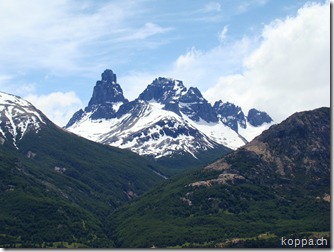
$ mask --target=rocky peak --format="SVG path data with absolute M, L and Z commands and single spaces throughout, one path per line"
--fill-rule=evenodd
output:
M 180 102 L 188 103 L 195 102 L 207 102 L 203 97 L 201 93 L 198 89 L 199 88 L 194 87 L 190 87 L 186 94 L 185 94 L 180 98 Z
M 233 103 L 227 102 L 225 103 L 220 100 L 220 101 L 215 102 L 215 103 L 213 107 L 222 122 L 226 125 L 231 128 L 235 131 L 238 132 L 238 127 L 246 128 L 246 121 L 245 116 L 242 110 L 239 106 L 234 105 Z
M 241 107 L 229 102 L 227 102 L 225 103 L 220 100 L 216 102 L 215 102 L 214 106 L 213 106 L 217 112 L 221 112 L 221 114 L 228 115 L 240 115 L 241 118 L 241 115 L 245 115 L 244 114 L 242 110 Z
M 181 104 L 181 112 L 188 116 L 191 120 L 195 121 L 199 121 L 201 119 L 209 123 L 212 122 L 218 122 L 217 115 L 209 102 L 204 98 L 203 97 L 200 91 L 195 87 L 190 87 L 188 91 L 188 92 L 181 96 L 179 100 Z
M 269 123 L 273 121 L 271 117 L 265 112 L 263 112 L 253 108 L 249 110 L 247 118 L 249 123 L 254 126 L 256 127 L 261 125 L 264 123 Z
M 102 105 L 108 103 L 114 103 L 123 102 L 127 101 L 123 95 L 123 91 L 119 84 L 116 83 L 117 79 L 116 74 L 114 74 L 112 70 L 106 69 L 101 75 L 101 80 L 97 81 L 95 86 L 94 89 L 92 97 L 89 102 L 88 106 L 98 105 Z
M 117 79 L 116 74 L 114 74 L 112 70 L 108 69 L 107 69 L 101 74 L 101 78 L 103 82 L 112 83 L 117 83 Z
M 0 92 L 0 144 L 3 144 L 7 140 L 13 144 L 17 148 L 17 143 L 29 132 L 33 132 L 37 133 L 43 126 L 51 124 L 51 123 L 42 112 L 37 109 L 30 103 L 20 97 Z
M 101 119 L 107 119 L 114 118 L 117 112 L 121 105 L 129 101 L 124 97 L 122 88 L 117 82 L 116 74 L 114 74 L 112 70 L 106 69 L 101 75 L 101 80 L 97 81 L 94 87 L 93 94 L 85 110 L 81 109 L 74 114 L 65 127 L 68 128 L 74 124 L 82 119 L 85 115 L 90 114 L 89 117 L 94 120 Z
M 138 96 L 140 100 L 148 101 L 155 100 L 155 101 L 160 102 L 164 104 L 169 102 L 172 100 L 178 100 L 182 94 L 186 92 L 187 88 L 185 87 L 184 86 L 182 81 L 177 80 L 169 78 L 160 77 L 156 79 Z

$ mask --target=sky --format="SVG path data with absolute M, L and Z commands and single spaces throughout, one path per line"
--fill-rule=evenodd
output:
M 217 0 L 210 1 L 198 0 L 63 0 L 52 1 L 37 0 L 0 0 L 0 91 L 17 95 L 31 102 L 54 122 L 60 126 L 64 126 L 76 111 L 87 106 L 95 84 L 105 69 L 112 69 L 117 75 L 118 82 L 123 89 L 125 98 L 133 100 L 158 76 L 182 80 L 186 87 L 197 87 L 211 104 L 218 100 L 231 102 L 241 107 L 246 114 L 253 107 L 266 112 L 278 123 L 297 111 L 309 110 L 324 106 L 330 107 L 330 2 L 326 0 L 307 1 L 303 0 Z

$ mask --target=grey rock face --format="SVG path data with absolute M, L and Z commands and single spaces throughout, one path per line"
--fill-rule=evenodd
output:
M 205 99 L 203 97 L 200 91 L 196 88 L 191 87 L 186 94 L 181 97 L 180 100 L 183 104 L 182 103 L 181 111 L 185 114 L 191 119 L 195 121 L 199 121 L 201 118 L 207 122 L 209 123 L 212 122 L 218 122 L 217 114 L 216 113 L 209 102 Z
M 93 113 L 90 117 L 92 119 L 110 119 L 116 117 L 116 112 L 114 105 L 118 103 L 126 103 L 129 101 L 123 96 L 123 91 L 121 87 L 117 82 L 117 78 L 111 69 L 106 69 L 101 75 L 101 80 L 97 81 L 93 91 L 93 94 L 87 106 L 84 111 L 81 109 L 75 113 L 69 121 L 65 128 L 72 126 L 76 122 L 80 120 L 86 113 Z
M 74 114 L 69 121 L 65 127 L 66 128 L 70 127 L 71 126 L 76 122 L 80 120 L 84 114 L 84 112 L 81 108 L 80 110 L 74 113 Z
M 218 115 L 221 121 L 226 125 L 235 131 L 238 132 L 239 124 L 241 128 L 246 128 L 246 118 L 241 108 L 240 107 L 228 102 L 224 103 L 221 100 L 216 102 L 215 103 L 213 107 Z
M 139 95 L 139 100 L 149 101 L 154 100 L 163 104 L 167 103 L 173 100 L 178 100 L 181 95 L 187 90 L 184 86 L 182 81 L 175 80 L 167 78 L 160 77 L 156 79 Z
M 117 79 L 116 74 L 114 74 L 112 70 L 108 69 L 106 69 L 101 75 L 102 82 L 103 81 L 105 81 L 109 83 L 115 83 L 115 84 L 117 83 Z
M 269 123 L 273 121 L 271 117 L 265 112 L 259 111 L 253 108 L 254 109 L 249 110 L 248 115 L 247 117 L 250 124 L 256 127 L 261 125 L 264 123 Z
M 89 102 L 88 106 L 99 105 L 107 103 L 125 102 L 126 100 L 123 94 L 123 91 L 119 84 L 116 83 L 117 79 L 115 74 L 110 70 L 106 69 L 102 74 L 102 80 L 96 82 L 91 100 Z

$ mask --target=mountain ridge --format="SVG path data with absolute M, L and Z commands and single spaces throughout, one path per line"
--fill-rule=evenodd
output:
M 198 88 L 194 87 L 186 88 L 182 81 L 170 78 L 160 77 L 155 79 L 137 98 L 132 101 L 125 99 L 120 85 L 116 83 L 116 75 L 108 69 L 103 72 L 101 81 L 97 81 L 91 100 L 85 110 L 80 110 L 74 114 L 65 128 L 72 132 L 92 140 L 122 148 L 127 148 L 141 155 L 152 157 L 158 160 L 163 157 L 179 157 L 187 153 L 197 159 L 201 154 L 210 150 L 227 149 L 221 155 L 230 149 L 236 149 L 245 143 L 245 139 L 249 139 L 274 123 L 268 114 L 254 109 L 254 113 L 246 117 L 239 106 L 239 111 L 229 110 L 228 114 L 220 107 L 230 105 L 221 101 L 213 106 L 204 98 Z M 109 96 L 109 102 L 107 106 L 103 103 L 91 105 L 92 99 L 98 102 L 96 90 L 103 85 L 117 87 L 119 97 L 114 97 L 107 87 L 102 96 Z M 102 77 L 109 74 L 109 79 Z M 194 148 L 196 142 L 201 144 Z

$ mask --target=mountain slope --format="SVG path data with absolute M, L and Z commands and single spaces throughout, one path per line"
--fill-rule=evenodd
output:
M 257 117 L 256 119 L 248 121 L 247 117 L 237 111 L 226 111 L 221 108 L 226 105 L 221 101 L 213 106 L 205 99 L 197 88 L 191 87 L 189 89 L 184 86 L 182 81 L 160 77 L 156 79 L 134 100 L 130 102 L 124 98 L 120 85 L 116 83 L 116 76 L 112 71 L 107 69 L 102 74 L 101 81 L 97 81 L 91 100 L 86 108 L 75 113 L 66 127 L 69 131 L 94 141 L 122 148 L 129 149 L 141 155 L 148 156 L 166 164 L 164 160 L 168 159 L 169 167 L 176 168 L 185 168 L 178 164 L 191 163 L 198 166 L 207 164 L 207 161 L 211 161 L 244 144 L 248 139 L 253 137 L 272 124 L 272 120 L 265 112 L 261 112 L 268 117 L 257 116 L 260 112 L 255 110 L 255 115 L 250 115 L 250 119 Z M 239 124 L 243 129 L 242 135 L 238 130 Z M 241 120 L 233 121 L 236 116 Z M 104 76 L 110 76 L 109 80 Z M 257 123 L 252 125 L 253 120 Z M 267 119 L 261 122 L 262 118 Z
M 316 237 L 320 235 L 329 239 L 330 223 L 330 108 L 321 108 L 311 111 L 296 113 L 278 125 L 273 126 L 249 143 L 202 169 L 188 172 L 179 177 L 167 181 L 156 189 L 116 211 L 110 218 L 113 229 L 113 236 L 117 246 L 124 247 L 230 247 L 282 247 L 280 237 L 293 238 Z
M 16 144 L 28 133 L 32 131 L 38 132 L 46 123 L 47 119 L 41 112 L 36 110 L 32 105 L 18 97 L 14 96 L 4 93 L 0 93 L 0 143 L 3 144 L 5 143 L 7 138 L 17 149 Z
M 106 227 L 103 220 L 110 212 L 126 202 L 137 197 L 158 183 L 164 180 L 163 168 L 129 151 L 99 144 L 77 136 L 58 127 L 51 122 L 39 111 L 26 101 L 11 95 L 0 93 L 1 120 L 0 143 L 0 246 L 11 247 L 18 246 L 31 247 L 47 246 L 112 247 L 113 243 L 105 234 Z

